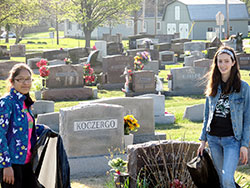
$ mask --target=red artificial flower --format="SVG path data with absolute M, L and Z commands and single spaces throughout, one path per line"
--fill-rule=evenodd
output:
M 40 66 L 39 73 L 40 71 L 40 75 L 41 77 L 45 77 L 49 76 L 50 71 L 44 66 L 42 66 L 41 68 Z
M 39 67 L 39 68 L 43 66 L 46 66 L 48 62 L 47 60 L 43 59 L 40 60 L 40 61 L 36 63 L 37 67 Z
M 89 74 L 93 74 L 94 70 L 93 72 L 93 68 L 89 68 Z
M 36 66 L 38 67 L 42 66 L 40 64 L 40 61 L 36 63 Z

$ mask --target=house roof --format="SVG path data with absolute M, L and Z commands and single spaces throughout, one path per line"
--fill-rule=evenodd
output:
M 191 5 L 206 5 L 213 4 L 213 5 L 220 4 L 224 4 L 225 6 L 225 0 L 179 0 L 177 1 L 184 3 L 182 4 Z M 228 3 L 231 4 L 243 4 L 245 3 L 239 0 L 228 0 Z
M 208 0 L 210 1 L 204 0 L 176 0 L 186 5 L 190 16 L 191 21 L 203 21 L 215 20 L 215 17 L 218 12 L 221 11 L 225 18 L 226 20 L 226 11 L 225 0 Z M 229 16 L 230 20 L 249 19 L 249 17 L 245 3 L 238 0 L 228 0 L 229 6 Z M 164 11 L 163 20 L 164 18 L 165 13 Z

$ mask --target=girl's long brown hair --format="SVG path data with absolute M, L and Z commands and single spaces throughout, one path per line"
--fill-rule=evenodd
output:
M 230 75 L 228 80 L 227 80 L 225 89 L 222 91 L 224 94 L 228 94 L 233 91 L 240 92 L 241 84 L 241 78 L 239 68 L 239 64 L 237 58 L 233 49 L 229 47 L 225 46 L 223 46 L 219 48 L 214 57 L 210 73 L 209 74 L 208 82 L 206 88 L 205 92 L 206 96 L 211 96 L 215 97 L 217 93 L 218 87 L 222 80 L 220 71 L 219 71 L 217 63 L 218 55 L 219 54 L 221 50 L 225 49 L 231 51 L 233 54 L 234 58 L 231 57 L 232 61 L 235 61 L 235 64 L 232 66 Z

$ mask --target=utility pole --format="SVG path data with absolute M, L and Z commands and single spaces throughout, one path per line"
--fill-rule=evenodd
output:
M 226 6 L 226 15 L 227 21 L 226 19 L 227 23 L 227 38 L 228 40 L 230 33 L 229 35 L 230 31 L 229 18 L 229 5 L 228 0 L 225 0 Z
M 56 33 L 57 45 L 59 45 L 59 33 L 58 20 L 58 2 L 55 2 L 56 6 L 56 16 L 55 14 L 56 18 Z
M 144 24 L 145 12 L 145 0 L 143 2 L 143 6 L 142 19 L 142 25 L 141 32 L 144 32 L 144 29 L 145 25 L 144 27 L 145 22 Z
M 158 11 L 158 0 L 155 0 L 155 35 L 157 35 L 157 25 Z

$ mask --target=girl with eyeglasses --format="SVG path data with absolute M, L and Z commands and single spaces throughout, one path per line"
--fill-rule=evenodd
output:
M 220 182 L 222 188 L 235 188 L 234 174 L 236 170 L 240 158 L 243 164 L 247 164 L 248 158 L 248 152 L 250 132 L 250 92 L 249 85 L 244 81 L 240 77 L 239 64 L 233 49 L 229 47 L 223 46 L 216 53 L 214 57 L 206 90 L 206 100 L 203 127 L 200 138 L 201 143 L 197 153 L 202 155 L 204 150 L 206 141 L 207 141 L 210 149 L 213 162 L 219 176 Z
M 1 188 L 35 188 L 40 186 L 32 170 L 31 163 L 31 157 L 33 148 L 37 140 L 37 136 L 39 136 L 45 127 L 42 125 L 35 125 L 35 121 L 30 109 L 33 102 L 29 94 L 32 83 L 32 70 L 25 64 L 21 63 L 15 65 L 11 70 L 7 80 L 9 84 L 9 93 L 4 97 L 0 99 L 0 170 L 2 170 L 2 179 Z

